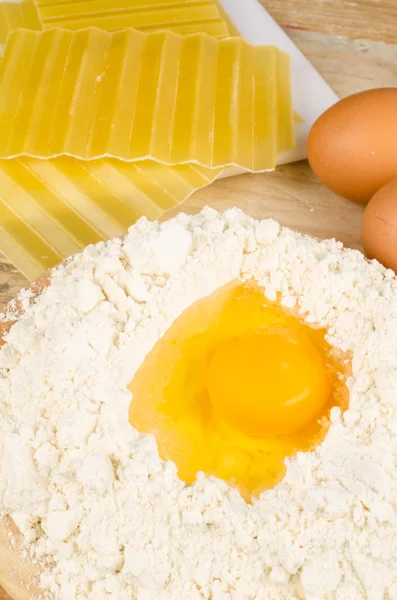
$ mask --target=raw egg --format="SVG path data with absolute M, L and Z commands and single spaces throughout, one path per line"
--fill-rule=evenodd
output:
M 321 182 L 338 194 L 348 199 L 365 205 L 375 193 L 385 184 L 397 177 L 397 88 L 384 88 L 362 92 L 343 99 L 321 115 L 313 125 L 308 138 L 308 156 L 310 165 Z
M 323 439 L 327 429 L 329 411 L 334 406 L 347 407 L 347 398 L 345 357 L 337 356 L 325 340 L 325 331 L 310 327 L 275 303 L 266 300 L 262 289 L 257 284 L 236 282 L 222 288 L 188 308 L 172 325 L 146 358 L 130 386 L 133 396 L 130 409 L 130 422 L 139 432 L 155 434 L 161 458 L 176 463 L 180 479 L 192 484 L 200 471 L 216 476 L 236 487 L 247 500 L 279 482 L 285 473 L 285 458 L 299 451 L 310 451 Z
M 208 388 L 213 406 L 218 417 L 249 436 L 271 436 L 290 433 L 308 424 L 318 414 L 327 402 L 330 392 L 330 380 L 322 358 L 316 347 L 307 336 L 291 328 L 283 327 L 265 327 L 228 340 L 219 345 L 210 363 L 208 382 Z
M 384 186 L 375 194 L 368 204 L 364 212 L 362 227 L 362 238 L 365 251 L 370 258 L 375 258 L 385 266 L 392 269 L 397 272 L 397 178 Z

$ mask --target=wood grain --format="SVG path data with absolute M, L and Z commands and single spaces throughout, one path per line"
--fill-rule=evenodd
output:
M 0 587 L 0 600 L 12 600 L 11 598 L 4 589 Z
M 0 600 L 34 600 L 39 600 L 42 595 L 37 585 L 38 575 L 39 571 L 28 559 L 24 558 L 19 542 L 19 537 L 15 526 L 12 524 L 10 519 L 0 520 L 0 579 L 2 587 L 0 585 Z
M 0 253 L 0 312 L 5 305 L 13 298 L 22 287 L 26 287 L 28 283 L 27 279 Z
M 353 3 L 343 0 L 261 0 L 272 15 L 287 28 L 287 32 L 339 95 L 343 96 L 372 87 L 397 86 L 397 46 L 391 42 L 397 42 L 397 0 L 362 0 Z M 182 205 L 182 209 L 189 213 L 198 212 L 206 203 L 221 210 L 237 205 L 256 218 L 272 217 L 293 228 L 320 238 L 335 237 L 351 247 L 360 248 L 360 226 L 363 208 L 346 201 L 327 190 L 315 179 L 306 162 L 280 167 L 276 172 L 262 175 L 247 175 L 217 182 L 208 188 L 200 191 Z M 34 583 L 35 571 L 22 561 L 18 549 L 10 544 L 9 533 L 16 535 L 8 520 L 0 522 L 0 581 L 5 589 L 0 588 L 0 600 L 30 600 L 39 592 Z M 0 256 L 0 310 L 28 282 L 5 258 Z M 180 208 L 168 213 L 169 218 Z M 385 44 L 373 40 L 382 40 L 391 43 Z M 345 35 L 353 39 L 335 37 Z
M 351 94 L 373 88 L 384 87 L 397 87 L 397 44 L 387 44 L 362 40 L 350 40 L 346 38 L 338 38 L 318 33 L 297 31 L 288 31 L 289 35 L 300 49 L 308 58 L 314 66 L 340 97 L 344 97 Z
M 361 249 L 360 230 L 363 208 L 334 194 L 319 183 L 311 171 L 306 161 L 280 167 L 275 172 L 258 175 L 243 175 L 216 182 L 209 187 L 201 190 L 181 206 L 186 213 L 197 213 L 203 206 L 208 205 L 221 210 L 237 206 L 255 218 L 276 218 L 281 224 L 322 239 L 334 236 L 347 246 Z M 172 216 L 179 211 L 180 207 L 168 212 L 166 216 Z
M 266 8 L 279 24 L 286 28 L 297 28 L 329 34 L 336 36 L 346 36 L 351 38 L 381 41 L 391 43 L 397 43 L 397 4 L 395 0 L 358 0 L 354 1 L 344 0 L 260 0 L 261 4 Z

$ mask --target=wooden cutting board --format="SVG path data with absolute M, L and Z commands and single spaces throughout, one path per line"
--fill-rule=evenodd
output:
M 268 0 L 262 2 L 278 22 L 284 25 L 294 41 L 341 97 L 370 87 L 397 86 L 397 11 L 394 0 L 385 0 L 380 8 L 378 0 L 369 0 L 349 5 L 343 0 Z M 360 248 L 360 226 L 363 208 L 338 197 L 319 184 L 305 162 L 280 167 L 275 173 L 259 175 L 245 175 L 218 182 L 196 194 L 178 209 L 195 213 L 207 204 L 222 210 L 232 206 L 239 206 L 254 217 L 272 217 L 293 228 L 320 238 L 335 237 L 351 247 Z M 8 519 L 0 521 L 0 600 L 26 600 L 36 598 L 39 591 L 34 583 L 38 570 L 19 552 L 17 532 Z M 27 282 L 4 257 L 0 257 L 0 310 Z M 389 44 L 361 39 L 370 36 L 372 40 L 387 40 Z M 344 33 L 355 39 L 340 38 Z M 373 23 L 380 23 L 374 30 Z M 381 10 L 383 18 L 378 17 Z

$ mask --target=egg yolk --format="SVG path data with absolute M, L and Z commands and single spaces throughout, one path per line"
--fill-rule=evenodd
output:
M 310 327 L 278 304 L 267 301 L 261 288 L 255 283 L 233 282 L 187 308 L 148 354 L 129 387 L 133 395 L 130 410 L 130 422 L 138 431 L 155 435 L 161 458 L 176 463 L 179 478 L 193 484 L 199 472 L 218 477 L 237 488 L 246 500 L 277 484 L 285 475 L 285 459 L 301 451 L 311 451 L 324 439 L 328 426 L 328 416 L 332 407 L 348 408 L 348 394 L 345 381 L 349 371 L 349 357 L 336 353 L 325 340 L 325 331 Z
M 331 383 L 321 356 L 313 343 L 304 335 L 290 329 L 273 327 L 258 330 L 222 343 L 216 351 L 210 363 L 208 387 L 211 400 L 218 417 L 248 435 L 255 436 L 267 436 L 291 433 L 310 423 L 326 404 L 331 390 Z

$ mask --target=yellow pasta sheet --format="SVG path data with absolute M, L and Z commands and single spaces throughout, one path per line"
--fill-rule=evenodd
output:
M 67 29 L 76 30 L 91 26 L 111 31 L 132 27 L 144 31 L 172 30 L 182 34 L 198 32 L 204 32 L 217 37 L 224 37 L 230 34 L 227 22 L 222 18 L 218 6 L 214 0 L 91 0 L 37 0 L 39 11 L 45 28 L 60 27 Z
M 8 33 L 13 30 L 19 28 L 25 28 L 35 30 L 40 30 L 43 28 L 34 0 L 23 0 L 17 3 L 5 2 L 0 0 L 0 45 L 3 45 L 6 41 Z
M 154 220 L 165 211 L 179 204 L 197 189 L 211 183 L 218 175 L 219 171 L 188 165 L 168 167 L 150 161 L 131 164 L 115 160 L 79 161 L 65 156 L 51 161 L 43 161 L 29 158 L 0 161 L 0 250 L 31 280 L 72 254 L 81 251 L 86 245 L 123 234 L 142 215 Z
M 289 56 L 274 47 L 252 47 L 240 38 L 217 40 L 204 34 L 181 36 L 171 32 L 147 34 L 132 30 L 110 33 L 94 28 L 73 32 L 57 29 L 40 32 L 18 30 L 10 34 L 0 69 L 0 158 L 24 156 L 50 158 L 64 154 L 84 159 L 110 157 L 130 161 L 150 159 L 166 164 L 194 163 L 214 168 L 235 165 L 250 171 L 261 171 L 274 168 L 278 154 L 294 146 L 294 122 L 291 98 Z

